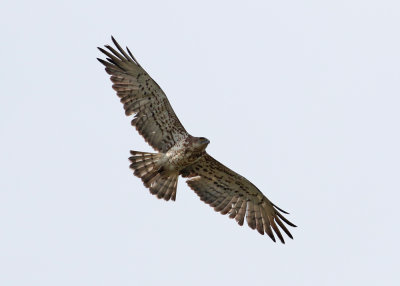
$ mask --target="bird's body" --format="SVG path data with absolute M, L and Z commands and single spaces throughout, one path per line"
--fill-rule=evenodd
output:
M 146 187 L 159 198 L 170 199 L 175 200 L 176 190 L 176 186 L 175 184 L 178 176 L 185 172 L 186 168 L 192 166 L 205 155 L 205 149 L 210 141 L 202 137 L 195 137 L 189 136 L 180 140 L 165 153 L 160 153 L 156 154 L 141 152 L 131 151 L 132 156 L 128 159 L 132 162 L 130 166 L 134 171 L 135 175 L 141 178 Z
M 167 159 L 167 163 L 178 171 L 182 171 L 186 167 L 191 165 L 201 158 L 205 154 L 205 150 L 209 142 L 206 138 L 202 137 L 194 137 L 190 136 L 180 141 L 169 149 L 165 155 Z
M 266 233 L 275 241 L 272 229 L 284 244 L 284 240 L 277 225 L 291 238 L 293 237 L 283 223 L 284 222 L 291 226 L 295 226 L 283 216 L 280 212 L 286 213 L 271 202 L 248 180 L 226 167 L 210 156 L 205 150 L 210 141 L 206 138 L 191 136 L 184 128 L 175 114 L 165 94 L 158 85 L 139 64 L 127 48 L 128 55 L 112 37 L 112 39 L 118 51 L 110 46 L 106 46 L 107 50 L 99 48 L 101 52 L 108 56 L 107 61 L 98 59 L 106 68 L 106 72 L 110 74 L 113 85 L 124 106 L 126 115 L 136 114 L 131 123 L 145 139 L 158 153 L 131 151 L 130 166 L 136 176 L 140 178 L 151 193 L 166 200 L 175 200 L 178 179 L 179 175 L 188 178 L 187 183 L 198 195 L 200 199 L 222 214 L 227 214 L 241 225 L 247 220 L 248 225 L 262 234 Z

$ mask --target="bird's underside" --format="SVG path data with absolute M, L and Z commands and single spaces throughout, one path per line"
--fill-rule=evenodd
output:
M 107 56 L 106 60 L 98 59 L 105 67 L 106 72 L 111 75 L 112 86 L 122 101 L 126 116 L 135 115 L 131 123 L 144 138 L 158 153 L 131 151 L 130 166 L 136 176 L 140 178 L 151 193 L 166 200 L 175 200 L 178 176 L 185 177 L 190 188 L 194 190 L 201 200 L 213 207 L 216 211 L 235 219 L 239 225 L 243 225 L 245 219 L 250 227 L 262 234 L 266 233 L 275 242 L 274 232 L 283 244 L 284 240 L 280 228 L 291 238 L 293 238 L 284 223 L 295 228 L 295 225 L 286 219 L 281 213 L 287 213 L 275 205 L 265 197 L 259 189 L 246 179 L 223 165 L 209 155 L 205 150 L 209 142 L 206 138 L 191 136 L 185 129 L 175 114 L 166 96 L 162 90 L 140 65 L 129 50 L 124 51 L 116 41 L 111 38 L 117 49 L 107 45 L 105 49 L 98 49 Z

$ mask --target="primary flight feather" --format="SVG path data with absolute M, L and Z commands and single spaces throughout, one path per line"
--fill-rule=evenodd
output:
M 243 225 L 245 219 L 250 227 L 262 234 L 266 233 L 275 242 L 274 232 L 283 244 L 284 240 L 280 229 L 284 231 L 289 237 L 293 238 L 284 223 L 295 228 L 295 225 L 285 218 L 281 213 L 288 214 L 266 198 L 258 188 L 245 178 L 231 170 L 210 156 L 205 150 L 210 141 L 206 138 L 192 136 L 188 133 L 180 122 L 172 108 L 165 94 L 155 81 L 151 78 L 134 57 L 128 48 L 124 51 L 113 37 L 111 37 L 116 49 L 108 45 L 98 49 L 107 56 L 106 60 L 98 59 L 105 67 L 106 72 L 111 75 L 112 86 L 120 98 L 127 116 L 135 115 L 131 123 L 144 138 L 158 153 L 131 151 L 130 166 L 136 176 L 140 178 L 151 193 L 166 200 L 175 200 L 177 187 L 178 175 L 188 178 L 186 182 L 196 193 L 200 199 L 222 214 L 229 214 L 229 218 L 235 218 L 239 225 Z

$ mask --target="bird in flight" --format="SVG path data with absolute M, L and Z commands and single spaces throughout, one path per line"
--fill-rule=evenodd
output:
M 117 93 L 127 116 L 135 115 L 131 123 L 144 138 L 146 142 L 155 149 L 157 153 L 131 151 L 130 166 L 136 176 L 142 180 L 145 187 L 149 189 L 152 194 L 167 201 L 176 199 L 177 184 L 179 175 L 187 179 L 186 183 L 199 196 L 201 200 L 210 205 L 216 211 L 235 219 L 239 225 L 243 225 L 245 218 L 250 228 L 255 229 L 261 234 L 265 233 L 275 242 L 274 232 L 283 244 L 285 243 L 280 227 L 290 238 L 294 239 L 284 223 L 293 227 L 297 227 L 281 214 L 288 214 L 270 201 L 258 188 L 245 178 L 223 165 L 208 154 L 205 150 L 210 141 L 204 137 L 194 137 L 187 132 L 176 115 L 163 91 L 160 87 L 139 64 L 128 48 L 123 49 L 112 36 L 116 49 L 109 45 L 98 49 L 107 56 L 106 60 L 97 58 L 105 66 L 105 70 L 111 77 L 112 87 Z

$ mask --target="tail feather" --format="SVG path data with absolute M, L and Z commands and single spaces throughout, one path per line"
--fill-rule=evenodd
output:
M 149 188 L 150 192 L 158 197 L 167 200 L 167 201 L 171 199 L 175 201 L 176 195 L 177 184 L 179 173 L 167 173 L 163 172 L 161 167 L 157 162 L 162 158 L 163 154 L 161 153 L 153 154 L 155 153 L 150 153 L 134 151 L 130 151 L 132 156 L 128 159 L 131 161 L 130 169 L 134 170 L 134 174 L 138 177 L 141 178 L 145 186 Z
M 177 175 L 175 176 L 163 177 L 162 179 L 158 180 L 156 185 L 151 187 L 152 190 L 157 193 L 157 197 L 159 198 L 163 198 L 168 201 L 171 197 L 173 201 L 174 199 L 175 201 L 176 187 L 178 177 Z
M 177 181 L 178 183 L 177 176 L 176 178 L 173 182 L 172 180 L 169 186 L 168 184 L 168 187 L 164 195 L 164 197 L 166 200 L 173 199 L 171 200 L 175 201 L 176 197 Z
M 160 158 L 161 158 L 162 154 L 158 153 L 159 154 L 144 153 L 146 152 L 131 151 L 131 155 L 132 155 L 129 159 L 131 162 L 130 169 L 134 170 L 134 174 L 140 178 L 141 178 L 147 174 L 151 173 L 154 171 L 158 171 L 154 169 L 157 167 L 157 163 Z
M 153 173 L 148 173 L 143 176 L 142 178 L 143 184 L 144 182 L 145 187 L 150 188 L 152 183 L 160 177 L 160 174 L 157 172 L 151 172 Z

